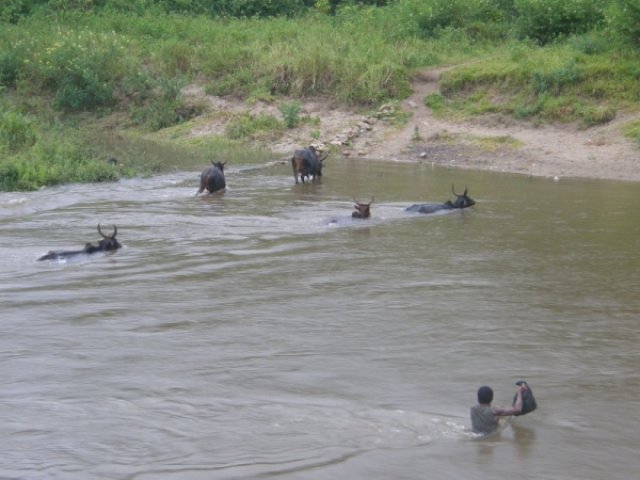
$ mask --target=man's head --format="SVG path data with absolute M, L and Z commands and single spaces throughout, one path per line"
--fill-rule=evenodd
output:
M 478 401 L 481 404 L 489 404 L 492 402 L 493 398 L 493 390 L 488 386 L 483 386 L 478 389 L 477 395 Z

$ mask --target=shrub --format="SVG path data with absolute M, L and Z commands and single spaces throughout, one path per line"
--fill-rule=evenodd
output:
M 24 88 L 38 93 L 42 91 L 54 93 L 54 104 L 56 108 L 69 111 L 83 111 L 111 105 L 115 102 L 114 89 L 129 72 L 135 70 L 129 66 L 130 58 L 126 53 L 126 42 L 114 33 L 94 33 L 85 29 L 70 33 L 62 30 L 45 30 L 29 39 L 16 40 L 12 42 L 20 51 L 18 71 L 8 76 L 9 80 L 16 77 L 30 80 L 21 84 Z M 34 31 L 48 28 L 35 22 L 30 28 Z M 4 64 L 15 65 L 17 61 L 6 58 Z
M 285 123 L 270 115 L 266 114 L 253 115 L 245 113 L 230 120 L 226 128 L 226 134 L 229 138 L 234 140 L 251 139 L 267 139 L 279 136 L 281 132 L 285 129 Z
M 571 44 L 575 50 L 586 55 L 596 55 L 605 52 L 610 48 L 609 44 L 609 40 L 602 35 L 595 32 L 591 32 L 584 35 L 580 35 L 575 37 L 571 40 Z
M 0 33 L 0 85 L 12 88 L 16 87 L 22 67 L 28 60 L 31 56 L 30 52 L 34 49 L 27 41 L 20 38 L 16 38 L 10 34 L 4 39 Z
M 590 127 L 610 122 L 616 117 L 616 109 L 610 106 L 602 106 L 600 107 L 596 106 L 594 107 L 586 107 L 579 113 L 584 127 Z
M 74 182 L 94 182 L 113 181 L 118 179 L 119 175 L 118 167 L 102 160 L 98 159 L 92 150 L 81 143 L 71 139 L 54 138 L 38 142 L 34 147 L 9 158 L 0 163 L 0 189 L 5 191 L 26 190 L 34 190 L 49 185 Z
M 147 86 L 152 90 L 146 96 L 145 100 L 133 106 L 131 110 L 133 122 L 138 125 L 145 125 L 153 131 L 158 130 L 182 123 L 196 116 L 201 114 L 204 108 L 202 105 L 191 105 L 186 103 L 180 94 L 183 82 L 179 79 L 166 77 L 161 77 L 154 81 L 147 79 L 151 83 Z
M 287 128 L 294 128 L 298 126 L 300 122 L 300 114 L 301 106 L 300 102 L 294 101 L 282 104 L 279 108 L 282 115 Z
M 33 3 L 36 3 L 32 0 L 5 0 L 0 3 L 0 21 L 4 21 L 12 23 L 16 23 L 20 18 L 22 16 L 30 13 Z
M 539 95 L 533 103 L 519 103 L 512 107 L 513 115 L 517 118 L 521 119 L 525 119 L 533 117 L 539 115 L 543 110 L 545 105 L 546 97 L 545 95 Z
M 599 0 L 514 0 L 514 6 L 517 16 L 516 24 L 519 35 L 523 38 L 530 38 L 541 44 L 545 44 L 555 40 L 560 37 L 564 37 L 579 33 L 585 33 L 595 26 L 604 22 L 604 3 Z
M 183 41 L 173 39 L 163 43 L 159 49 L 158 60 L 166 74 L 172 76 L 179 76 L 189 74 L 192 69 L 191 63 L 192 59 L 192 55 L 191 51 L 192 47 Z
M 0 115 L 0 152 L 5 151 L 5 152 L 14 153 L 25 148 L 33 146 L 36 141 L 36 133 L 32 122 L 22 114 L 14 112 L 5 112 Z
M 97 72 L 86 70 L 87 71 L 68 72 L 64 77 L 60 79 L 57 90 L 53 100 L 54 107 L 60 110 L 77 111 L 92 110 L 98 107 L 107 106 L 113 104 L 113 91 L 111 85 L 106 82 L 101 81 Z
M 612 8 L 609 9 L 607 17 L 610 31 L 617 35 L 624 41 L 635 46 L 640 46 L 640 0 L 614 0 Z
M 576 84 L 583 79 L 583 72 L 572 59 L 559 68 L 546 71 L 533 71 L 533 77 L 534 91 L 538 94 L 546 93 L 548 92 L 556 96 L 560 94 L 563 88 Z
M 351 70 L 350 72 L 355 78 L 347 76 L 341 80 L 337 95 L 344 101 L 372 105 L 389 99 L 400 98 L 405 98 L 410 92 L 408 73 L 402 66 L 388 61 L 376 64 L 363 65 L 362 70 Z
M 446 101 L 444 97 L 439 93 L 431 93 L 424 98 L 424 104 L 428 107 L 435 113 L 439 112 L 445 107 Z
M 418 24 L 422 32 L 429 37 L 436 36 L 444 30 L 451 28 L 463 30 L 473 38 L 486 38 L 493 39 L 506 36 L 508 23 L 505 21 L 512 16 L 512 0 L 433 0 L 429 2 L 417 2 L 419 6 Z
M 630 138 L 634 141 L 640 146 L 640 120 L 635 120 L 625 124 L 623 127 L 623 132 L 626 137 Z

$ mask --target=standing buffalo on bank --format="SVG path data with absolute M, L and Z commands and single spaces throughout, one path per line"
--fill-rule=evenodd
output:
M 295 150 L 291 162 L 295 183 L 298 184 L 298 175 L 303 183 L 305 183 L 305 178 L 316 180 L 315 179 L 322 176 L 323 161 L 327 158 L 328 152 L 320 157 L 318 155 L 318 150 L 312 145 L 305 149 Z
M 217 191 L 223 190 L 226 188 L 226 184 L 224 172 L 224 167 L 227 161 L 221 162 L 212 162 L 212 165 L 204 170 L 201 175 L 200 187 L 195 195 L 202 193 L 206 189 L 209 193 L 213 193 Z
M 100 224 L 98 224 L 98 232 L 102 238 L 97 245 L 88 242 L 82 250 L 62 251 L 50 251 L 38 259 L 39 261 L 48 260 L 60 260 L 84 254 L 91 254 L 99 252 L 115 251 L 123 246 L 116 240 L 117 231 L 117 227 L 113 224 L 113 233 L 110 235 L 105 235 L 101 230 Z
M 415 204 L 407 208 L 406 211 L 427 214 L 435 213 L 441 211 L 467 208 L 475 205 L 475 201 L 467 195 L 468 189 L 467 187 L 461 195 L 456 193 L 453 184 L 452 186 L 452 193 L 457 197 L 453 203 L 449 199 L 444 203 L 440 203 L 436 204 L 432 203 L 420 204 Z
M 370 218 L 370 207 L 374 200 L 372 196 L 370 203 L 364 203 L 358 202 L 354 197 L 354 202 L 355 202 L 354 206 L 355 210 L 352 214 L 352 218 L 356 218 L 365 219 Z

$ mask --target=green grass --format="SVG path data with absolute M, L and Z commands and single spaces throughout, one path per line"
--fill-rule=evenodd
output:
M 628 138 L 633 139 L 640 147 L 640 120 L 636 120 L 627 123 L 623 128 L 624 135 Z
M 492 152 L 503 149 L 508 148 L 516 148 L 521 147 L 522 143 L 513 137 L 509 136 L 493 136 L 489 137 L 477 137 L 472 139 L 485 151 Z
M 31 149 L 24 153 L 0 160 L 0 189 L 7 191 L 22 190 L 35 190 L 47 185 L 78 182 L 101 182 L 117 180 L 123 173 L 120 167 L 109 162 L 107 158 L 101 159 L 94 156 L 83 147 L 71 141 L 49 141 L 45 140 L 39 142 Z
M 481 62 L 462 65 L 443 74 L 441 85 L 442 95 L 431 95 L 424 102 L 439 115 L 459 116 L 461 112 L 468 116 L 497 112 L 516 117 L 546 122 L 577 122 L 585 127 L 606 123 L 615 117 L 618 109 L 637 108 L 640 97 L 640 83 L 638 79 L 638 64 L 640 57 L 636 51 L 597 52 L 589 55 L 582 52 L 579 42 L 568 42 L 544 47 L 519 43 L 510 46 L 496 56 Z
M 275 103 L 281 107 L 282 118 L 240 114 L 229 123 L 225 141 L 232 145 L 257 141 L 266 144 L 294 126 L 308 121 L 296 112 L 296 103 L 307 97 L 322 97 L 360 109 L 376 110 L 384 103 L 395 105 L 409 94 L 410 80 L 415 70 L 440 65 L 458 65 L 441 76 L 441 94 L 431 95 L 424 101 L 436 114 L 453 118 L 497 113 L 535 122 L 574 122 L 586 128 L 610 121 L 620 111 L 637 111 L 640 100 L 640 54 L 637 43 L 635 10 L 620 9 L 638 0 L 566 0 L 402 0 L 381 8 L 340 4 L 334 15 L 321 14 L 322 8 L 307 10 L 304 15 L 281 17 L 220 18 L 190 13 L 189 2 L 166 3 L 145 0 L 129 8 L 81 8 L 73 7 L 78 2 L 64 2 L 65 8 L 32 8 L 27 15 L 3 7 L 0 11 L 0 88 L 3 119 L 0 128 L 0 189 L 33 188 L 68 181 L 107 181 L 160 168 L 152 162 L 126 161 L 126 167 L 104 163 L 110 151 L 95 151 L 92 127 L 99 132 L 120 132 L 184 144 L 208 141 L 179 139 L 180 126 L 188 125 L 206 110 L 183 96 L 180 88 L 193 82 L 204 86 L 207 93 Z M 163 6 L 171 3 L 181 14 L 170 14 Z M 546 13 L 544 2 L 553 7 L 553 16 Z

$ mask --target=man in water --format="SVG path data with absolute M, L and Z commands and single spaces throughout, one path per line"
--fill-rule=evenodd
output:
M 474 433 L 487 434 L 493 432 L 498 426 L 498 421 L 500 416 L 508 416 L 520 414 L 522 410 L 523 402 L 522 394 L 527 390 L 526 383 L 522 383 L 518 388 L 515 401 L 512 407 L 502 407 L 490 406 L 493 399 L 493 390 L 487 386 L 480 387 L 477 393 L 478 404 L 471 408 L 471 415 L 472 429 Z

